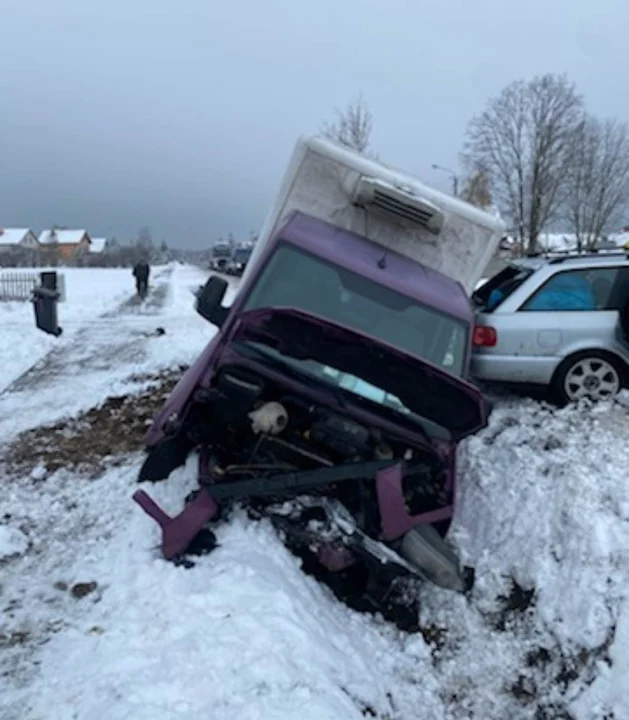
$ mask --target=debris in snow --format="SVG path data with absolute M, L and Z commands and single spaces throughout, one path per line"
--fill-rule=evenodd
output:
M 166 334 L 166 333 L 165 329 L 161 327 L 157 327 L 154 331 L 149 332 L 145 332 L 139 333 L 144 337 L 148 337 L 146 338 L 155 337 L 160 337 Z
M 81 599 L 94 592 L 98 588 L 98 584 L 94 581 L 84 582 L 77 583 L 71 587 L 71 592 L 72 596 L 77 599 Z
M 29 543 L 28 539 L 23 532 L 16 528 L 5 525 L 0 525 L 0 561 L 7 560 L 22 554 L 28 549 Z

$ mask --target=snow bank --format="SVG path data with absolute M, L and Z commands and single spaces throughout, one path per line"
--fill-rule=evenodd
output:
M 137 465 L 121 468 L 88 485 L 62 474 L 40 486 L 41 504 L 28 506 L 28 491 L 20 487 L 4 505 L 32 527 L 33 551 L 5 577 L 12 598 L 28 593 L 29 607 L 17 607 L 3 620 L 5 633 L 29 637 L 35 646 L 48 637 L 34 657 L 42 666 L 25 666 L 26 648 L 12 649 L 10 662 L 21 662 L 23 688 L 0 675 L 0 716 L 8 718 L 165 720 L 172 717 L 245 718 L 324 720 L 360 720 L 370 711 L 381 717 L 415 718 L 418 707 L 427 720 L 444 717 L 428 649 L 420 637 L 410 639 L 338 603 L 329 590 L 301 572 L 298 560 L 288 552 L 267 523 L 252 523 L 239 513 L 218 532 L 220 547 L 189 570 L 171 565 L 158 557 L 156 527 L 129 499 L 137 469 Z M 167 483 L 150 489 L 166 507 L 179 508 L 182 493 L 192 486 L 196 468 L 193 461 Z M 79 600 L 71 594 L 77 583 L 92 590 Z
M 512 401 L 498 406 L 486 431 L 468 441 L 462 452 L 460 502 L 452 534 L 464 562 L 476 568 L 477 580 L 470 602 L 428 587 L 424 591 L 424 621 L 448 628 L 448 638 L 441 667 L 443 690 L 457 696 L 460 709 L 479 717 L 504 718 L 518 708 L 518 717 L 533 717 L 537 707 L 545 708 L 548 717 L 559 717 L 559 709 L 574 702 L 573 712 L 584 720 L 598 717 L 593 699 L 582 693 L 609 659 L 609 651 L 629 662 L 626 633 L 613 631 L 629 609 L 629 487 L 627 482 L 629 417 L 621 406 L 556 410 L 532 402 Z M 629 704 L 609 695 L 608 709 L 615 708 L 616 717 L 629 717 Z
M 91 483 L 59 475 L 33 487 L 21 484 L 0 499 L 0 509 L 29 531 L 30 551 L 11 562 L 3 580 L 8 598 L 29 596 L 28 607 L 13 609 L 0 631 L 31 637 L 31 647 L 13 648 L 4 660 L 19 666 L 21 687 L 12 674 L 0 681 L 1 717 L 160 720 L 173 717 L 347 719 L 373 716 L 401 720 L 481 717 L 491 720 L 561 717 L 568 709 L 577 720 L 591 720 L 613 710 L 618 718 L 629 716 L 624 687 L 629 660 L 629 490 L 627 483 L 629 418 L 624 408 L 551 410 L 533 403 L 507 400 L 499 404 L 488 429 L 466 443 L 461 454 L 461 500 L 452 536 L 466 562 L 476 567 L 476 585 L 469 599 L 427 585 L 422 588 L 422 623 L 442 635 L 440 649 L 431 648 L 420 635 L 405 635 L 370 616 L 356 614 L 335 600 L 329 590 L 301 572 L 298 561 L 286 550 L 268 524 L 250 522 L 240 513 L 218 529 L 219 548 L 187 570 L 159 559 L 157 527 L 129 501 L 138 464 L 122 467 Z M 151 492 L 173 513 L 194 483 L 195 466 L 191 463 Z M 76 582 L 94 590 L 79 600 L 71 595 Z

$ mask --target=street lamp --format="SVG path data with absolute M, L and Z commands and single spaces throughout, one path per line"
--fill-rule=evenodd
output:
M 440 166 L 436 164 L 432 164 L 432 169 L 439 170 L 448 173 L 452 177 L 453 189 L 453 194 L 456 198 L 458 195 L 458 185 L 459 179 L 457 174 L 453 171 L 447 168 Z

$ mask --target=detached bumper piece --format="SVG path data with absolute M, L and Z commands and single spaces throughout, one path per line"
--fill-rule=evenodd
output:
M 403 466 L 398 463 L 392 465 L 390 460 L 380 460 L 298 472 L 291 472 L 269 477 L 209 484 L 202 487 L 177 516 L 170 517 L 141 489 L 132 496 L 143 510 L 160 525 L 162 532 L 162 553 L 167 560 L 174 560 L 186 553 L 197 536 L 218 514 L 220 501 L 249 497 L 286 497 L 295 498 L 336 483 L 374 477 L 378 488 L 380 511 L 383 521 L 383 542 L 371 538 L 358 528 L 352 515 L 338 502 L 321 497 L 297 500 L 295 510 L 316 506 L 325 511 L 329 522 L 336 530 L 346 549 L 358 556 L 368 556 L 371 560 L 428 580 L 442 587 L 464 593 L 468 584 L 459 567 L 458 559 L 439 534 L 428 523 L 441 519 L 451 512 L 451 508 L 412 517 L 405 512 L 400 480 L 404 473 Z M 332 570 L 347 566 L 349 559 L 341 553 L 327 559 L 326 546 L 322 545 L 318 552 L 321 561 Z M 396 510 L 396 523 L 387 522 L 386 517 L 392 509 Z M 299 512 L 292 517 L 298 520 Z M 271 511 L 272 515 L 283 514 Z
M 169 517 L 144 490 L 134 492 L 133 500 L 153 519 L 157 522 L 162 531 L 162 542 L 161 547 L 163 556 L 168 560 L 174 560 L 185 552 L 198 534 L 218 513 L 218 506 L 212 497 L 204 490 L 198 493 L 195 498 L 186 504 L 182 512 L 174 517 Z

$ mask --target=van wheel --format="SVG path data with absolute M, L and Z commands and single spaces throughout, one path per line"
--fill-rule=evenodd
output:
M 622 388 L 626 383 L 627 370 L 619 359 L 608 353 L 596 350 L 590 350 L 574 354 L 563 360 L 555 372 L 551 385 L 551 393 L 560 405 L 565 405 L 579 400 L 586 397 L 596 401 L 612 399 Z

